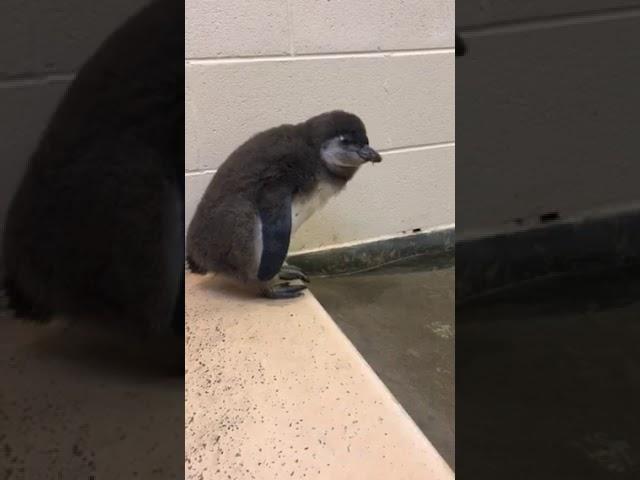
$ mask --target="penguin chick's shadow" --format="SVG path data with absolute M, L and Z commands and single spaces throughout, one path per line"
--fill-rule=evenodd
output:
M 203 280 L 199 282 L 197 288 L 210 292 L 219 293 L 234 299 L 247 300 L 255 300 L 255 293 L 245 285 L 242 283 L 233 279 L 221 275 L 215 274 L 207 274 Z
M 148 338 L 126 335 L 92 323 L 70 323 L 66 321 L 58 322 L 42 326 L 43 331 L 39 333 L 37 338 L 31 345 L 37 354 L 51 360 L 68 364 L 71 369 L 79 368 L 110 377 L 140 379 L 176 378 L 184 376 L 184 341 L 182 337 L 168 335 L 160 337 Z
M 307 286 L 303 284 L 292 284 L 288 281 L 278 282 L 277 277 L 265 287 L 265 284 L 261 282 L 251 282 L 243 283 L 237 280 L 221 275 L 212 274 L 214 275 L 208 275 L 206 279 L 199 283 L 199 288 L 219 293 L 230 298 L 247 301 L 264 301 L 265 298 L 271 300 L 275 299 L 279 300 L 292 299 L 302 295 Z M 280 275 L 279 279 L 284 279 Z M 294 280 L 302 279 L 298 277 Z

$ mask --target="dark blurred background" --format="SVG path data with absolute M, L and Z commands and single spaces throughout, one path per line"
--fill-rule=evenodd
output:
M 456 442 L 457 476 L 462 479 L 574 479 L 640 478 L 640 431 L 637 406 L 640 402 L 640 359 L 636 351 L 640 336 L 640 279 L 638 265 L 640 257 L 640 149 L 637 142 L 640 129 L 640 57 L 637 50 L 640 27 L 640 2 L 631 0 L 562 0 L 530 2 L 508 0 L 456 1 L 456 31 L 464 47 L 456 60 Z
M 4 222 L 8 205 L 23 174 L 26 163 L 59 101 L 80 67 L 99 46 L 106 37 L 149 2 L 149 0 L 110 0 L 103 2 L 87 2 L 80 0 L 62 0 L 54 2 L 41 2 L 34 0 L 4 0 L 0 5 L 0 139 L 0 227 Z
M 0 479 L 36 480 L 52 478 L 69 479 L 180 478 L 184 470 L 184 390 L 183 365 L 176 374 L 173 363 L 164 361 L 174 353 L 176 342 L 161 343 L 143 352 L 135 339 L 124 339 L 116 333 L 98 330 L 69 330 L 58 318 L 46 325 L 17 320 L 5 306 L 0 289 Z M 7 0 L 0 3 L 0 239 L 9 203 L 25 171 L 25 167 L 56 107 L 80 68 L 109 35 L 151 1 L 145 0 L 110 0 L 103 2 L 64 0 L 53 2 Z M 176 23 L 181 29 L 185 18 L 176 17 Z M 181 65 L 184 60 L 182 55 L 174 60 Z

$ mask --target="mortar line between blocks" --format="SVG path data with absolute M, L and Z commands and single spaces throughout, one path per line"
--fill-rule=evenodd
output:
M 218 170 L 216 169 L 204 169 L 202 170 L 189 170 L 185 171 L 185 177 L 192 177 L 205 175 L 214 174 Z
M 226 57 L 221 58 L 199 57 L 189 58 L 185 60 L 186 65 L 218 65 L 242 63 L 301 61 L 337 59 L 387 58 L 393 58 L 413 56 L 422 56 L 446 54 L 454 54 L 454 48 L 441 48 L 410 50 L 392 50 L 357 52 L 339 52 L 308 54 L 272 55 L 268 56 Z
M 431 144 L 427 144 L 411 146 L 394 148 L 386 149 L 380 149 L 379 152 L 381 155 L 388 154 L 404 153 L 417 151 L 430 150 L 434 149 L 454 147 L 456 142 L 440 142 Z
M 75 78 L 76 73 L 52 73 L 50 74 L 38 74 L 18 76 L 11 78 L 0 79 L 0 89 L 5 89 L 27 87 L 51 84 L 54 83 L 72 82 Z

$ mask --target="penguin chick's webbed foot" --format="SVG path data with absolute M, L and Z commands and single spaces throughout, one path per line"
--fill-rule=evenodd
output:
M 302 295 L 302 291 L 308 287 L 305 285 L 292 285 L 288 282 L 283 282 L 281 283 L 277 283 L 266 286 L 263 291 L 263 295 L 267 298 L 274 299 L 286 299 L 295 298 Z
M 310 283 L 310 278 L 299 268 L 293 265 L 289 265 L 285 263 L 282 267 L 278 275 L 279 278 L 283 280 L 301 280 L 306 283 Z

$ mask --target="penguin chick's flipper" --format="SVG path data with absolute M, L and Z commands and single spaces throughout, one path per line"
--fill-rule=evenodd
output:
M 284 263 L 278 275 L 280 279 L 285 280 L 301 280 L 307 283 L 310 283 L 310 278 L 299 268 L 295 266 Z
M 289 282 L 283 282 L 266 286 L 263 291 L 263 295 L 267 298 L 274 299 L 285 299 L 294 298 L 300 296 L 307 287 L 306 285 L 290 285 Z
M 291 193 L 280 189 L 275 191 L 265 192 L 259 204 L 259 215 L 261 223 L 262 239 L 262 252 L 257 276 L 260 281 L 268 281 L 275 277 L 280 271 L 288 252 L 291 233 Z

